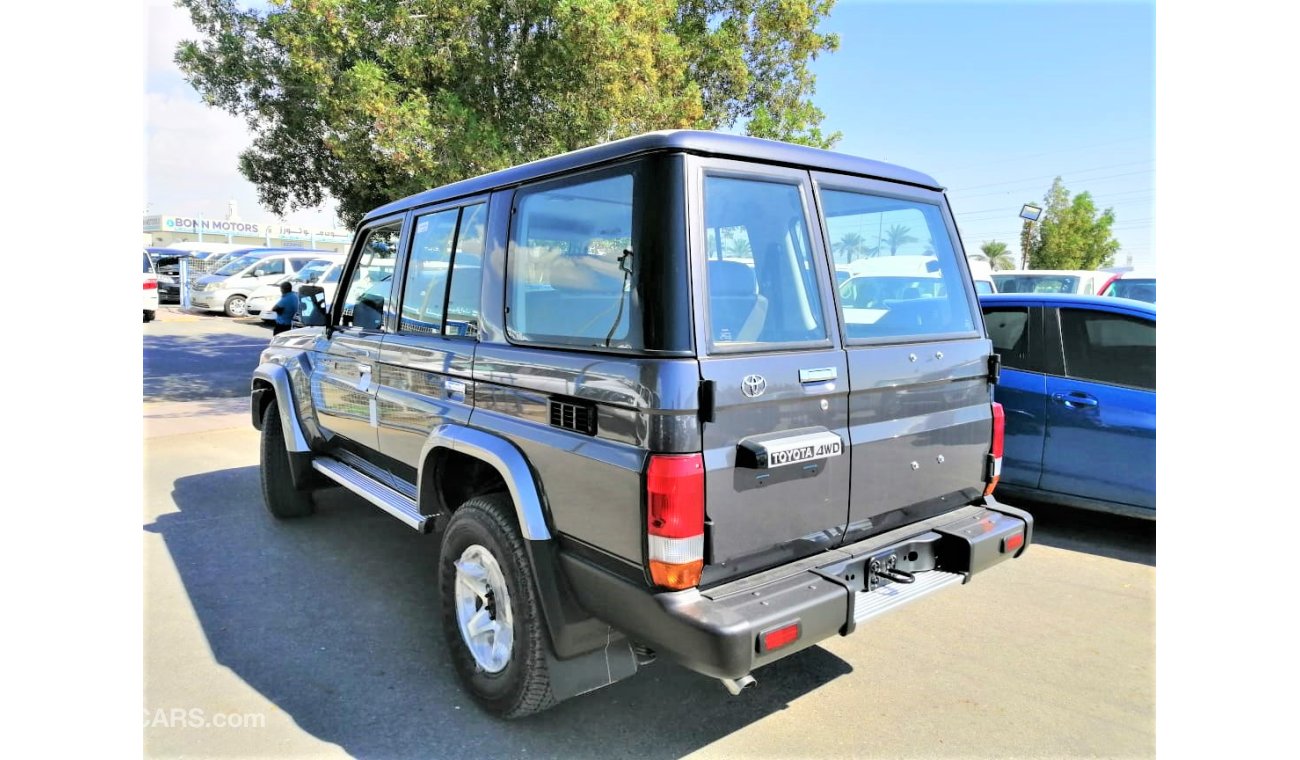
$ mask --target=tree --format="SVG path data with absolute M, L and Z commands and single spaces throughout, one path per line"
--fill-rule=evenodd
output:
M 1044 210 L 1039 222 L 1029 228 L 1022 238 L 1027 238 L 1027 266 L 1032 269 L 1094 270 L 1099 267 L 1111 265 L 1120 248 L 1119 242 L 1113 238 L 1110 230 L 1115 218 L 1112 208 L 1099 214 L 1089 193 L 1084 192 L 1072 197 L 1058 176 L 1044 197 Z
M 736 258 L 752 258 L 752 250 L 751 245 L 747 237 L 734 236 L 728 238 L 723 247 L 723 252 L 727 257 Z
M 980 246 L 980 249 L 989 262 L 992 269 L 997 270 L 1004 270 L 1013 269 L 1015 265 L 1011 258 L 1007 244 L 997 241 L 987 241 Z
M 850 263 L 858 258 L 874 256 L 878 253 L 879 248 L 872 248 L 867 245 L 864 237 L 857 233 L 846 233 L 840 240 L 832 244 L 832 252 L 841 256 L 846 263 Z
M 887 231 L 882 240 L 883 244 L 889 247 L 891 256 L 896 255 L 897 249 L 902 246 L 913 242 L 917 242 L 918 239 L 910 235 L 910 228 L 906 226 L 897 224 L 890 227 Z
M 207 103 L 245 119 L 254 142 L 240 157 L 240 171 L 257 186 L 261 202 L 277 214 L 336 198 L 341 220 L 352 226 L 369 209 L 414 192 L 584 146 L 661 128 L 743 129 L 753 135 L 831 148 L 841 135 L 821 133 L 822 112 L 811 103 L 816 84 L 809 66 L 821 53 L 837 49 L 838 37 L 816 31 L 835 0 L 334 0 L 272 1 L 270 8 L 244 8 L 241 0 L 181 0 L 203 38 L 179 44 L 176 63 Z

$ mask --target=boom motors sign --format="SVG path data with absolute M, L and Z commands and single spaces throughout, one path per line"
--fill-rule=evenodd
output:
M 187 217 L 162 216 L 145 217 L 144 231 L 208 232 L 225 234 L 230 233 L 249 235 L 260 235 L 265 231 L 259 224 L 237 221 L 200 219 Z

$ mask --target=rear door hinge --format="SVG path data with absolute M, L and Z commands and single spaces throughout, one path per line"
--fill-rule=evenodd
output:
M 996 353 L 991 353 L 988 362 L 988 375 L 990 384 L 996 385 L 1000 379 L 1001 359 L 1000 354 Z
M 711 380 L 702 380 L 699 387 L 698 399 L 699 409 L 699 417 L 702 422 L 715 422 L 715 381 Z

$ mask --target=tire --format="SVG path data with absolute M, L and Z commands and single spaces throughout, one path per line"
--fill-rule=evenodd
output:
M 261 486 L 265 507 L 275 517 L 281 519 L 304 517 L 314 513 L 314 503 L 311 492 L 297 489 L 294 484 L 291 472 L 289 456 L 279 414 L 277 400 L 272 398 L 263 411 L 262 419 L 260 455 Z
M 439 565 L 439 577 L 444 635 L 458 675 L 475 700 L 489 712 L 509 720 L 540 712 L 556 704 L 547 667 L 546 632 L 531 565 L 514 521 L 512 503 L 507 495 L 495 494 L 471 499 L 454 512 L 443 535 Z M 488 661 L 485 668 L 482 652 L 477 657 L 471 648 L 468 633 L 462 633 L 461 613 L 472 605 L 479 605 L 471 620 L 487 609 L 491 623 L 511 632 L 508 658 Z M 500 595 L 493 578 L 475 588 L 473 576 L 458 569 L 459 561 L 482 562 L 484 553 L 495 562 L 506 593 Z M 486 598 L 478 592 L 485 586 L 493 593 Z
M 153 321 L 155 317 L 155 312 L 148 310 L 144 310 L 143 315 L 143 322 L 146 323 Z
M 224 312 L 227 317 L 243 317 L 247 316 L 246 297 L 241 295 L 234 295 L 227 299 L 224 306 Z

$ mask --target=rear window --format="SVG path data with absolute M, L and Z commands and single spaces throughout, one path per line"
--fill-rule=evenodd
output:
M 1156 279 L 1118 279 L 1113 281 L 1107 291 L 1106 296 L 1134 299 L 1150 303 L 1156 303 Z
M 711 340 L 716 348 L 739 350 L 828 340 L 820 292 L 813 261 L 804 203 L 799 185 L 766 180 L 708 176 L 704 179 L 704 208 L 708 257 L 706 270 Z
M 1076 276 L 1060 275 L 1009 275 L 992 275 L 999 293 L 1074 293 L 1078 292 L 1080 278 Z
M 831 249 L 838 266 L 846 266 L 853 276 L 840 285 L 842 318 L 848 338 L 873 341 L 974 333 L 976 327 L 966 284 L 968 276 L 960 266 L 939 207 L 934 204 L 835 189 L 823 189 L 822 198 Z

